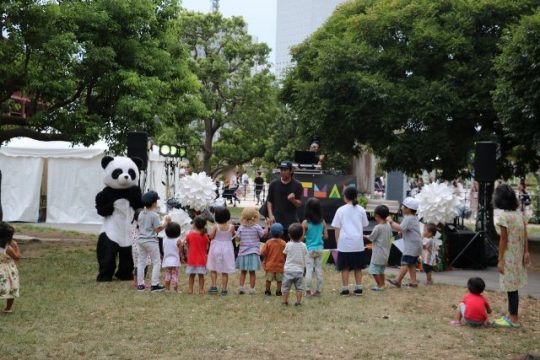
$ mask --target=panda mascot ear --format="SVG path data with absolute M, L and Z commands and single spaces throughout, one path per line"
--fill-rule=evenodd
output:
M 137 157 L 131 157 L 131 159 L 137 166 L 139 170 L 143 167 L 143 160 Z
M 104 170 L 110 162 L 113 161 L 114 158 L 110 156 L 105 156 L 101 161 L 101 165 Z

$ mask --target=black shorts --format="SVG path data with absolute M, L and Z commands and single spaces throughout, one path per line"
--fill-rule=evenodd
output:
M 337 267 L 337 271 L 348 270 L 360 270 L 366 268 L 365 254 L 363 250 L 362 252 L 338 252 Z
M 425 273 L 429 273 L 433 272 L 434 266 L 426 264 L 427 263 L 424 263 L 422 264 L 423 270 Z

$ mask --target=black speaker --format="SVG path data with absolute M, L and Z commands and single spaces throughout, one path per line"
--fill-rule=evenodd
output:
M 467 229 L 465 230 L 456 229 L 453 231 L 447 227 L 446 227 L 448 258 L 449 263 L 453 268 L 476 269 L 482 269 L 486 267 L 484 239 L 481 232 L 478 234 Z
M 148 158 L 148 152 L 147 147 L 148 141 L 148 137 L 147 133 L 141 132 L 129 132 L 127 139 L 127 157 L 136 157 L 142 160 L 143 164 L 140 170 L 146 170 L 147 166 Z
M 476 151 L 474 164 L 475 176 L 475 181 L 486 182 L 490 182 L 496 180 L 496 155 L 497 147 L 496 143 L 490 142 L 476 142 Z

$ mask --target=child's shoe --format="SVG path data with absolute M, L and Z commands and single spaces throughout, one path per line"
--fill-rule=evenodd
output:
M 316 291 L 311 295 L 314 297 L 319 297 L 321 296 L 321 292 L 320 291 Z
M 454 320 L 456 319 L 453 320 L 449 323 L 454 326 L 460 326 L 461 324 L 462 323 L 458 320 Z
M 218 288 L 216 287 L 210 287 L 209 292 L 209 294 L 218 294 Z
M 388 279 L 387 280 L 388 282 L 398 288 L 401 288 L 401 283 L 397 282 L 396 280 Z
M 294 306 L 300 306 L 303 305 L 299 302 L 295 302 Z
M 344 288 L 340 291 L 340 295 L 343 296 L 349 296 L 350 294 L 350 293 L 349 289 Z
M 264 296 L 271 296 L 272 294 L 270 290 L 265 290 L 264 294 L 266 295 Z
M 240 287 L 238 291 L 238 294 L 241 295 L 245 294 L 246 293 L 245 288 L 241 287 Z
M 137 291 L 142 292 L 146 291 L 145 290 L 145 285 L 138 285 L 137 287 Z
M 279 290 L 276 291 L 276 296 L 282 296 L 282 292 Z
M 380 292 L 385 290 L 385 288 L 376 286 L 374 286 L 370 289 L 373 291 Z
M 152 285 L 151 288 L 151 292 L 163 292 L 165 289 L 165 287 L 159 284 L 157 285 Z
M 357 296 L 361 296 L 363 293 L 363 289 L 361 288 L 356 288 L 354 291 L 354 295 Z
M 313 296 L 312 292 L 309 290 L 307 290 L 305 294 L 306 297 L 310 297 Z
M 256 289 L 254 288 L 250 288 L 248 292 L 250 296 L 251 295 L 256 295 Z
M 221 296 L 226 296 L 228 295 L 228 291 L 227 289 L 223 289 L 221 292 Z

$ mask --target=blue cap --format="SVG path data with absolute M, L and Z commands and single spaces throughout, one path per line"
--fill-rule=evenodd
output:
M 293 164 L 292 162 L 288 160 L 285 160 L 281 162 L 279 166 L 280 169 L 291 169 L 293 168 Z
M 154 191 L 148 191 L 143 195 L 141 201 L 142 199 L 143 204 L 150 204 L 160 199 L 158 194 Z
M 269 230 L 271 236 L 278 236 L 283 235 L 284 229 L 281 223 L 275 223 L 271 225 Z

